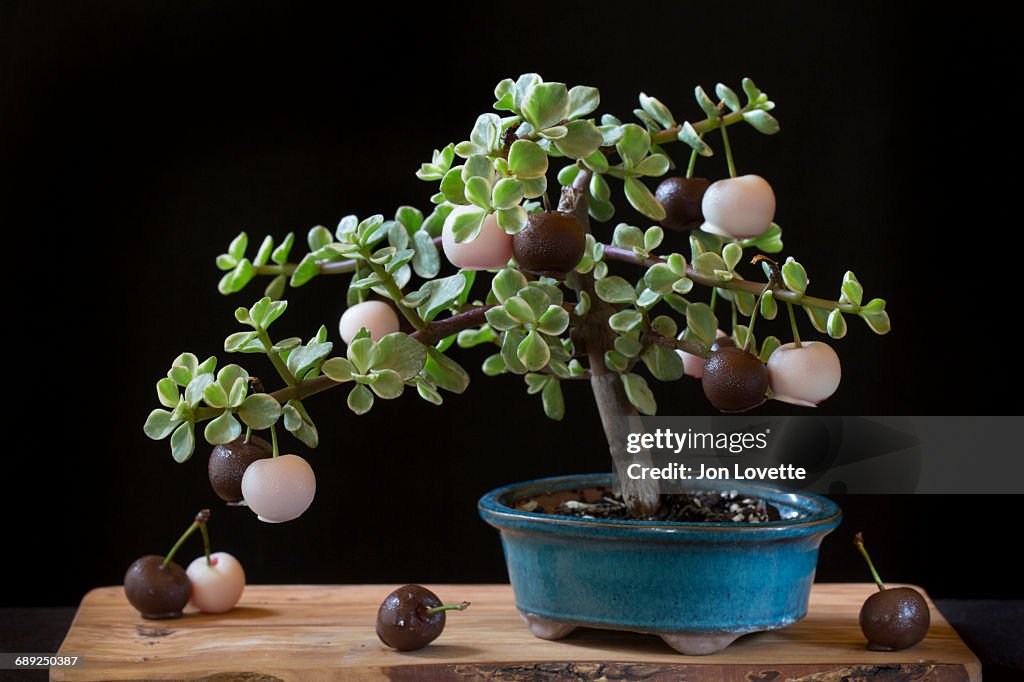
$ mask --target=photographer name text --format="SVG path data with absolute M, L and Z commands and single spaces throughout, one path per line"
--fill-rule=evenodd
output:
M 675 463 L 659 467 L 646 467 L 638 463 L 632 463 L 627 469 L 627 474 L 631 480 L 649 479 L 654 480 L 806 480 L 806 469 L 788 464 L 763 467 L 742 467 L 735 463 L 731 468 L 723 466 L 710 466 L 703 464 L 687 465 Z

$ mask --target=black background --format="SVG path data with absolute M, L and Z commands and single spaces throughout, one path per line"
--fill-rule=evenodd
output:
M 993 311 L 997 303 L 1016 316 L 1019 296 L 999 287 L 1018 250 L 1010 144 L 999 136 L 1011 122 L 998 69 L 1011 58 L 1009 43 L 961 18 L 922 17 L 888 5 L 836 3 L 675 3 L 669 10 L 635 3 L 523 7 L 493 3 L 456 13 L 382 9 L 377 16 L 324 11 L 290 3 L 0 3 L 3 202 L 8 442 L 2 476 L 7 584 L 0 605 L 73 604 L 92 586 L 119 583 L 128 564 L 140 554 L 165 552 L 199 507 L 214 506 L 213 543 L 243 560 L 251 583 L 505 581 L 499 538 L 475 515 L 476 498 L 495 486 L 542 476 L 608 469 L 604 438 L 586 385 L 568 386 L 566 421 L 550 423 L 516 377 L 485 378 L 476 371 L 471 389 L 437 409 L 408 395 L 356 419 L 333 392 L 307 402 L 322 434 L 316 453 L 289 439 L 287 448 L 309 457 L 319 476 L 317 500 L 300 521 L 278 526 L 259 524 L 248 510 L 220 507 L 205 478 L 205 446 L 184 466 L 171 461 L 166 443 L 146 440 L 141 423 L 156 404 L 153 385 L 180 351 L 223 357 L 222 339 L 236 328 L 231 311 L 259 296 L 257 284 L 229 299 L 216 294 L 213 259 L 242 228 L 253 240 L 335 223 L 345 213 L 390 215 L 402 203 L 427 208 L 432 188 L 412 175 L 434 148 L 465 138 L 499 79 L 538 70 L 546 79 L 599 86 L 603 111 L 628 118 L 640 90 L 662 98 L 680 118 L 700 119 L 691 88 L 751 76 L 777 101 L 783 132 L 769 139 L 745 128 L 732 135 L 739 171 L 763 174 L 775 188 L 788 253 L 807 264 L 815 294 L 834 296 L 844 270 L 855 270 L 868 294 L 888 299 L 894 332 L 881 339 L 852 321 L 849 337 L 835 343 L 844 362 L 844 384 L 819 415 L 1020 414 L 1018 342 Z M 866 580 L 866 571 L 848 541 L 863 529 L 885 578 L 922 584 L 937 597 L 1021 597 L 1024 589 L 1000 548 L 1020 521 L 1020 496 L 838 496 L 847 520 L 823 545 L 818 580 Z M 344 304 L 344 281 L 324 277 L 289 295 L 292 305 L 274 333 L 309 337 L 322 321 L 334 332 Z M 710 413 L 696 381 L 656 386 L 662 413 Z M 721 178 L 724 160 L 700 161 L 698 173 Z M 473 371 L 486 355 L 480 349 L 455 353 Z M 247 355 L 243 364 L 270 381 L 270 367 Z M 766 414 L 796 411 L 775 403 L 759 408 Z M 186 548 L 183 564 L 199 553 L 198 543 Z

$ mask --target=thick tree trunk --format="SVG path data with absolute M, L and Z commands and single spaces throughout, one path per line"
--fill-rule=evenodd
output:
M 574 331 L 573 342 L 587 353 L 591 375 L 591 386 L 602 422 L 622 496 L 633 516 L 640 518 L 656 513 L 660 504 L 656 483 L 648 479 L 632 481 L 625 472 L 628 464 L 636 461 L 649 467 L 651 460 L 648 450 L 629 457 L 626 452 L 628 433 L 642 431 L 640 415 L 627 398 L 620 376 L 605 365 L 604 354 L 613 347 L 614 333 L 608 325 L 608 318 L 617 311 L 595 295 L 592 275 L 573 273 L 573 283 L 577 292 L 587 292 L 591 301 L 590 311 Z M 590 172 L 582 169 L 572 186 L 563 188 L 558 208 L 575 216 L 590 233 L 588 209 Z

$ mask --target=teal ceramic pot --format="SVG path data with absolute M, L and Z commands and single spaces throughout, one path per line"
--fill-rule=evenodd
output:
M 743 495 L 763 498 L 778 508 L 783 519 L 766 523 L 691 523 L 595 520 L 527 512 L 514 509 L 516 502 L 535 495 L 579 488 L 613 485 L 609 473 L 544 479 L 496 489 L 479 500 L 481 518 L 499 530 L 518 609 L 535 636 L 556 640 L 583 626 L 658 634 L 680 653 L 698 655 L 719 652 L 742 634 L 784 627 L 805 617 L 820 543 L 840 523 L 841 513 L 836 504 L 816 495 L 789 492 L 761 484 L 738 483 L 727 487 Z M 694 484 L 692 490 L 721 490 L 723 486 Z

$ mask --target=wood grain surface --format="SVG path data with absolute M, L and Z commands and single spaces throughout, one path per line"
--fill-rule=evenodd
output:
M 448 614 L 446 631 L 432 645 L 420 651 L 400 653 L 381 645 L 374 632 L 376 609 L 393 585 L 248 586 L 237 609 L 222 615 L 186 614 L 182 619 L 147 622 L 127 603 L 121 586 L 98 588 L 86 594 L 60 652 L 84 655 L 84 667 L 51 670 L 51 680 L 247 680 L 253 682 L 285 680 L 566 680 L 700 680 L 758 682 L 793 680 L 844 681 L 869 680 L 980 680 L 980 663 L 931 603 L 932 625 L 928 637 L 920 645 L 903 652 L 868 652 L 856 621 L 861 603 L 876 588 L 866 584 L 815 584 L 807 619 L 782 630 L 747 635 L 716 655 L 692 658 L 675 653 L 656 636 L 582 628 L 558 643 L 533 638 L 519 618 L 509 585 L 427 585 L 446 601 L 471 600 L 470 610 Z

